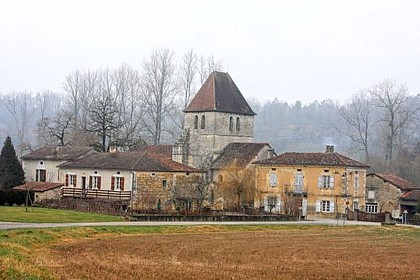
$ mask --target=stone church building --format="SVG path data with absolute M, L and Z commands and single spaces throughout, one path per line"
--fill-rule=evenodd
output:
M 184 130 L 180 138 L 174 145 L 172 159 L 177 162 L 200 169 L 207 169 L 216 158 L 228 144 L 233 142 L 248 143 L 253 142 L 254 118 L 255 114 L 228 73 L 217 72 L 213 72 L 200 89 L 184 111 Z

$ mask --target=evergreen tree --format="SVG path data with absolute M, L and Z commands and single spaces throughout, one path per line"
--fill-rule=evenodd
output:
M 0 154 L 0 189 L 10 189 L 14 187 L 25 183 L 24 172 L 22 167 L 18 159 L 10 137 L 8 135 Z

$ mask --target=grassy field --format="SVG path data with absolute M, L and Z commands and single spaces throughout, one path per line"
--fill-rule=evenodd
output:
M 420 279 L 418 251 L 420 253 L 420 229 L 393 227 L 380 227 L 284 226 L 167 226 L 145 227 L 108 227 L 57 229 L 0 231 L 0 279 Z
M 51 209 L 31 207 L 28 208 L 28 212 L 25 211 L 25 207 L 7 206 L 0 206 L 0 221 L 7 222 L 17 222 L 40 223 L 56 223 L 79 222 L 105 222 L 120 221 L 124 220 L 120 217 L 110 215 L 106 215 L 84 212 Z

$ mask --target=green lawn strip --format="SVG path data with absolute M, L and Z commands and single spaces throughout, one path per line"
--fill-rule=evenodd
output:
M 118 216 L 108 215 L 77 211 L 52 209 L 33 207 L 29 207 L 27 213 L 25 207 L 9 206 L 0 206 L 0 221 L 7 222 L 17 222 L 40 223 L 59 223 L 82 222 L 108 222 L 123 221 L 123 218 Z

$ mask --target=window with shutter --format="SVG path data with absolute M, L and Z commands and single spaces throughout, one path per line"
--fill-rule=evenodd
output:
M 359 187 L 359 175 L 357 172 L 354 176 L 354 189 L 358 189 Z
M 115 188 L 115 176 L 112 176 L 111 179 L 111 190 L 114 190 Z
M 320 200 L 316 200 L 316 212 L 320 212 L 321 210 L 321 201 Z
M 328 212 L 334 213 L 335 209 L 335 204 L 333 200 L 331 200 L 330 203 L 330 210 L 329 208 L 330 211 Z
M 270 187 L 276 187 L 278 182 L 278 178 L 276 173 L 270 173 L 269 176 L 269 181 Z
M 100 191 L 101 187 L 101 177 L 99 176 L 97 176 L 97 187 Z
M 264 211 L 268 212 L 269 210 L 268 202 L 268 198 L 266 197 L 265 196 L 263 201 Z
M 123 177 L 121 177 L 120 183 L 120 187 L 121 191 L 124 191 L 125 178 Z
M 323 186 L 323 176 L 319 176 L 318 179 L 318 188 L 322 188 Z
M 281 198 L 279 197 L 277 197 L 275 211 L 277 212 L 275 213 L 280 213 L 281 209 Z
M 302 193 L 303 189 L 303 174 L 295 174 L 295 192 L 298 193 Z
M 65 186 L 67 186 L 68 188 L 69 184 L 69 174 L 66 174 L 65 179 Z
M 328 176 L 329 178 L 329 188 L 334 189 L 334 177 L 330 176 Z

